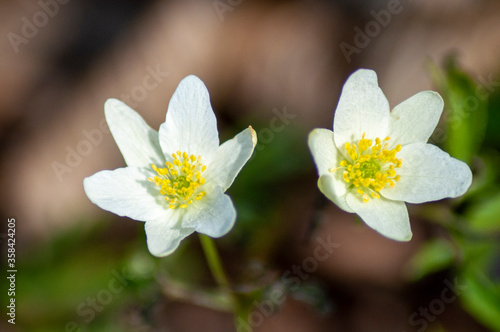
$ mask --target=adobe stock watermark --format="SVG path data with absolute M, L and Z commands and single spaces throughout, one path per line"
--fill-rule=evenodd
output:
M 493 81 L 493 74 L 490 73 L 487 78 L 480 75 L 477 77 L 476 88 L 473 95 L 468 95 L 461 100 L 457 111 L 450 116 L 449 114 L 445 117 L 444 121 L 450 124 L 455 129 L 470 117 L 480 107 L 481 103 L 487 100 L 496 90 L 500 85 L 500 81 Z M 438 127 L 432 135 L 429 142 L 436 144 L 442 144 L 447 138 L 446 129 Z
M 243 1 L 244 0 L 212 0 L 212 5 L 221 23 L 222 22 L 223 22 L 225 18 L 224 17 L 225 13 L 229 11 L 229 12 L 233 12 L 236 6 L 240 5 Z
M 65 5 L 71 0 L 39 0 L 37 3 L 41 10 L 36 11 L 31 17 L 31 19 L 25 16 L 21 18 L 22 25 L 19 34 L 10 31 L 7 35 L 7 37 L 16 55 L 19 51 L 20 44 L 28 44 L 30 40 L 36 37 L 41 29 L 47 25 L 51 18 L 53 18 L 59 13 L 60 5 Z
M 343 54 L 346 59 L 347 63 L 351 63 L 351 58 L 353 54 L 358 54 L 371 43 L 372 39 L 378 37 L 383 28 L 387 27 L 391 23 L 393 15 L 400 14 L 404 8 L 400 0 L 389 0 L 387 4 L 387 9 L 383 9 L 379 11 L 371 10 L 370 15 L 374 18 L 366 23 L 363 30 L 359 27 L 355 25 L 354 29 L 355 35 L 353 39 L 353 45 L 346 42 L 341 42 L 339 46 Z
M 51 162 L 51 166 L 59 182 L 63 181 L 63 176 L 67 173 L 72 173 L 74 169 L 80 165 L 85 157 L 87 157 L 92 153 L 94 148 L 103 142 L 104 134 L 109 134 L 110 131 L 105 119 L 102 119 L 99 123 L 99 127 L 90 130 L 84 129 L 81 132 L 85 138 L 79 141 L 75 147 L 68 145 L 65 147 L 66 153 L 65 159 L 63 163 L 56 161 Z
M 265 319 L 274 314 L 287 299 L 287 289 L 292 292 L 296 291 L 300 287 L 301 283 L 309 278 L 311 274 L 317 270 L 319 263 L 328 259 L 334 251 L 334 249 L 339 248 L 340 244 L 331 241 L 330 235 L 328 235 L 326 240 L 320 237 L 316 238 L 316 246 L 312 255 L 303 259 L 300 265 L 294 265 L 282 274 L 280 280 L 276 283 L 285 287 L 273 287 L 269 293 L 267 298 L 259 301 L 254 301 L 253 306 L 256 309 L 247 316 L 246 320 L 241 317 L 237 319 L 236 323 L 239 331 L 247 331 L 249 332 L 263 324 Z
M 162 71 L 159 64 L 157 64 L 154 70 L 151 66 L 147 66 L 145 69 L 147 73 L 143 78 L 141 84 L 136 86 L 132 88 L 129 94 L 122 94 L 121 99 L 129 106 L 134 108 L 138 106 L 140 102 L 144 101 L 148 96 L 150 91 L 155 89 L 162 83 L 165 78 L 169 76 L 169 72 Z
M 414 327 L 418 327 L 418 332 L 422 332 L 426 330 L 429 322 L 434 322 L 437 318 L 440 315 L 446 310 L 446 306 L 457 300 L 457 299 L 468 286 L 464 284 L 459 284 L 456 276 L 452 284 L 448 279 L 443 281 L 446 287 L 440 292 L 440 297 L 432 300 L 429 303 L 426 307 L 421 307 L 416 311 L 410 315 L 409 320 L 410 325 Z
M 297 114 L 288 113 L 287 107 L 283 105 L 281 111 L 277 108 L 273 108 L 271 112 L 275 115 L 270 119 L 268 127 L 262 128 L 257 131 L 257 144 L 255 148 L 256 151 L 260 151 L 264 150 L 266 146 L 274 140 L 275 134 L 280 132 L 284 130 L 286 126 L 290 124 L 292 120 L 296 118 Z M 254 158 L 255 152 L 250 159 L 250 160 Z
M 94 296 L 89 296 L 76 307 L 76 312 L 82 319 L 84 324 L 89 324 L 94 320 L 98 313 L 102 312 L 105 306 L 109 305 L 114 299 L 114 298 L 124 290 L 134 278 L 126 273 L 125 269 L 124 267 L 120 273 L 113 269 L 111 272 L 112 277 L 105 288 L 100 289 Z M 79 324 L 75 321 L 71 321 L 66 323 L 64 332 L 81 332 L 83 331 Z
M 65 146 L 66 154 L 64 162 L 52 161 L 51 166 L 60 183 L 64 180 L 63 175 L 72 173 L 74 169 L 80 165 L 84 159 L 90 155 L 96 147 L 102 143 L 105 134 L 109 134 L 110 131 L 105 119 L 102 119 L 99 123 L 99 127 L 90 130 L 84 129 L 81 132 L 84 138 L 79 141 L 74 147 L 69 145 Z M 168 77 L 169 73 L 161 70 L 160 65 L 156 65 L 154 70 L 150 65 L 144 69 L 147 73 L 143 78 L 140 85 L 136 86 L 131 89 L 130 94 L 122 94 L 121 98 L 127 105 L 133 108 L 139 106 L 139 103 L 146 99 L 151 91 L 159 86 L 163 82 L 164 78 Z

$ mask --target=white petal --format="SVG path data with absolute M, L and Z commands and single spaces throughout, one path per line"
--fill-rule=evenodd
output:
M 220 187 L 215 187 L 213 190 L 200 200 L 187 207 L 185 214 L 182 219 L 182 226 L 186 228 L 192 228 L 199 232 L 215 238 L 221 237 L 229 232 L 234 225 L 236 218 L 236 210 L 229 196 L 224 194 L 223 193 Z
M 444 103 L 442 98 L 438 93 L 431 91 L 424 91 L 416 94 L 395 107 L 391 114 L 389 126 L 389 135 L 393 144 L 399 144 L 404 145 L 419 142 L 426 143 L 436 127 L 438 123 L 443 109 Z
M 317 128 L 312 131 L 311 132 L 308 137 L 308 145 L 318 170 L 318 175 L 330 174 L 330 170 L 339 166 L 340 161 L 343 159 L 335 145 L 334 138 L 334 134 L 331 130 Z
M 179 220 L 182 215 L 182 211 L 175 209 L 169 220 L 161 219 L 145 222 L 145 229 L 147 240 L 147 245 L 149 250 L 154 256 L 161 257 L 166 256 L 175 251 L 183 239 L 194 232 L 194 229 L 181 227 Z
M 362 137 L 363 133 L 366 133 L 366 138 L 371 139 L 378 137 L 382 139 L 387 136 L 390 113 L 390 108 L 387 99 L 378 85 L 376 73 L 373 70 L 361 69 L 353 73 L 347 80 L 343 87 L 337 108 L 335 112 L 333 130 L 335 134 L 335 142 L 340 151 L 345 151 L 344 147 L 346 142 L 353 143 L 357 143 Z
M 105 104 L 105 116 L 111 132 L 128 166 L 141 167 L 146 167 L 152 163 L 159 165 L 165 162 L 159 143 L 158 132 L 149 127 L 141 116 L 121 101 L 114 99 L 108 99 Z
M 335 174 L 332 173 L 319 176 L 318 185 L 321 192 L 328 198 L 342 209 L 353 214 L 353 210 L 346 202 L 347 187 L 346 184 L 341 177 L 341 175 L 336 172 Z
M 133 167 L 124 167 L 112 171 L 104 170 L 84 179 L 84 190 L 91 201 L 103 209 L 121 216 L 126 216 L 133 219 L 141 221 L 153 220 L 160 218 L 166 218 L 171 214 L 171 210 L 164 202 L 163 198 L 154 184 L 146 179 L 152 175 L 147 169 L 141 169 Z
M 219 141 L 216 118 L 211 106 L 208 90 L 202 81 L 195 76 L 188 76 L 180 82 L 170 101 L 166 117 L 166 122 L 161 125 L 159 130 L 160 144 L 165 155 L 168 161 L 171 154 L 177 151 L 185 152 L 191 155 L 202 155 L 202 163 L 206 165 L 210 163 L 214 156 L 219 145 Z
M 401 178 L 394 188 L 385 188 L 380 193 L 389 199 L 400 200 L 412 203 L 419 203 L 437 200 L 449 197 L 456 197 L 465 193 L 470 186 L 472 181 L 472 174 L 470 169 L 465 163 L 454 158 L 434 145 L 422 143 L 415 143 L 403 147 L 401 151 L 396 156 L 402 159 L 402 167 L 397 169 L 397 173 Z
M 351 208 L 345 203 L 345 196 L 347 192 L 346 185 L 341 176 L 341 171 L 334 172 L 330 172 L 330 170 L 338 166 L 343 157 L 336 148 L 333 138 L 334 134 L 332 131 L 325 129 L 314 129 L 309 135 L 308 140 L 308 144 L 315 163 L 317 167 L 319 176 L 318 183 L 318 187 L 323 194 L 342 209 L 348 212 L 353 212 Z
M 207 167 L 207 169 L 204 174 L 204 177 L 207 183 L 213 183 L 216 185 L 221 187 L 224 192 L 231 186 L 235 178 L 252 154 L 257 141 L 257 135 L 251 126 L 237 135 L 232 139 L 225 142 L 218 148 L 215 156 L 211 163 Z
M 347 203 L 361 218 L 368 226 L 385 236 L 394 240 L 401 241 L 409 241 L 412 236 L 409 220 L 408 212 L 404 202 L 398 201 L 392 201 L 382 197 L 378 199 L 370 199 L 367 203 L 363 203 L 359 196 L 352 193 L 348 193 L 346 199 Z

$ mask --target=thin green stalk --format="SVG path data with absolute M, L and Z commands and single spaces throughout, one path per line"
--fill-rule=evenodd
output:
M 211 238 L 203 234 L 199 234 L 201 243 L 210 269 L 213 276 L 217 283 L 221 288 L 229 290 L 230 288 L 229 284 L 228 279 L 222 265 L 221 260 L 214 242 Z
M 213 239 L 203 234 L 199 234 L 200 239 L 203 250 L 205 255 L 207 259 L 207 262 L 212 274 L 218 285 L 222 289 L 228 293 L 233 303 L 233 309 L 235 313 L 235 325 L 238 331 L 250 331 L 247 329 L 243 330 L 241 326 L 237 322 L 238 318 L 244 317 L 242 308 L 236 296 L 232 291 L 226 274 L 222 265 L 221 260 L 214 242 Z

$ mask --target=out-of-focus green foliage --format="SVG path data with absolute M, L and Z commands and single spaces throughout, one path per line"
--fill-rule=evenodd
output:
M 488 199 L 498 191 L 498 182 L 497 184 L 499 170 L 498 165 L 500 165 L 500 156 L 498 151 L 488 148 L 487 151 L 481 153 L 475 160 L 474 166 L 476 171 L 475 172 L 473 182 L 467 193 L 463 196 L 464 198 L 471 197 L 476 201 L 480 201 L 484 199 Z
M 281 210 L 285 206 L 280 206 L 281 198 L 288 193 L 290 187 L 307 172 L 314 171 L 314 166 L 307 147 L 306 134 L 302 128 L 292 123 L 285 127 L 282 131 L 274 132 L 271 141 L 263 139 L 268 137 L 262 133 L 269 132 L 269 123 L 261 123 L 254 121 L 247 121 L 253 124 L 260 140 L 250 161 L 246 164 L 227 193 L 232 197 L 238 212 L 238 218 L 235 228 L 231 233 L 243 243 L 250 245 L 249 250 L 264 252 L 272 246 L 277 236 L 284 231 L 282 225 L 279 221 L 281 217 Z M 258 248 L 252 246 L 252 241 Z
M 473 205 L 467 210 L 466 219 L 471 230 L 474 232 L 500 236 L 500 192 L 497 192 L 495 195 Z
M 499 152 L 500 149 L 500 132 L 499 128 L 500 122 L 500 82 L 500 77 L 496 75 L 493 80 L 490 89 L 492 93 L 489 97 L 488 104 L 489 107 L 487 129 L 486 127 L 485 144 Z
M 464 281 L 467 286 L 462 295 L 462 300 L 464 307 L 480 321 L 494 330 L 500 330 L 500 245 L 500 241 L 496 238 L 480 238 L 472 241 L 465 238 L 462 239 L 462 245 L 465 255 L 465 260 L 459 272 L 459 278 Z
M 434 75 L 444 98 L 445 103 L 446 139 L 444 142 L 444 148 L 452 156 L 470 164 L 474 155 L 477 155 L 484 137 L 487 121 L 487 103 L 489 92 L 472 80 L 468 75 L 461 71 L 452 57 L 447 60 L 444 71 L 435 70 Z
M 463 272 L 461 280 L 464 280 L 467 287 L 461 295 L 465 309 L 467 310 L 479 320 L 492 329 L 496 331 L 500 330 L 500 287 L 497 280 L 496 282 L 492 282 L 490 278 L 484 274 L 481 269 L 476 269 L 471 267 Z
M 439 271 L 448 267 L 455 261 L 455 253 L 451 243 L 444 239 L 434 239 L 427 242 L 421 247 L 419 252 L 413 257 L 408 272 L 411 280 L 416 281 L 429 274 Z
M 440 142 L 451 155 L 468 163 L 473 168 L 474 180 L 469 192 L 449 205 L 449 212 L 435 214 L 436 210 L 443 212 L 443 208 L 437 209 L 432 213 L 422 213 L 427 219 L 438 221 L 440 226 L 448 229 L 448 238 L 435 238 L 424 244 L 412 260 L 410 278 L 417 280 L 425 276 L 446 268 L 453 272 L 464 288 L 460 295 L 460 299 L 465 309 L 481 323 L 494 330 L 500 330 L 500 189 L 498 181 L 499 142 L 495 141 L 494 137 L 499 137 L 500 119 L 500 91 L 496 91 L 494 82 L 488 86 L 484 77 L 480 82 L 476 82 L 459 68 L 451 57 L 447 62 L 443 71 L 434 67 L 433 75 L 444 97 L 446 115 L 443 121 L 446 129 L 445 141 Z
M 157 287 L 152 282 L 156 264 L 148 257 L 128 256 L 138 249 L 134 246 L 127 250 L 125 255 L 118 249 L 114 250 L 100 237 L 107 232 L 107 223 L 103 222 L 91 227 L 79 227 L 60 234 L 42 249 L 18 260 L 17 282 L 19 286 L 16 296 L 19 316 L 16 325 L 22 331 L 128 331 L 116 323 L 123 307 L 138 297 L 151 292 L 151 287 Z

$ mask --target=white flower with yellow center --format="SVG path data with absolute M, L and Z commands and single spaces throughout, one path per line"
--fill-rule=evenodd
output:
M 345 211 L 358 214 L 367 225 L 389 238 L 400 241 L 409 241 L 412 236 L 407 208 L 404 202 L 419 203 L 460 196 L 466 192 L 472 181 L 471 169 L 464 163 L 451 157 L 437 147 L 427 143 L 440 118 L 444 104 L 442 99 L 438 93 L 431 91 L 420 92 L 398 105 L 391 111 L 387 100 L 378 85 L 376 73 L 372 70 L 360 69 L 351 75 L 345 83 L 334 117 L 333 132 L 326 129 L 314 129 L 309 136 L 309 146 L 319 173 L 318 186 L 322 193 Z
M 236 221 L 236 211 L 230 197 L 223 193 L 231 186 L 236 176 L 252 154 L 256 143 L 256 133 L 251 126 L 220 146 L 216 119 L 210 104 L 208 91 L 202 81 L 194 76 L 190 76 L 181 81 L 169 104 L 166 119 L 157 132 L 147 125 L 141 116 L 122 102 L 115 99 L 109 99 L 105 104 L 105 116 L 112 134 L 125 160 L 127 167 L 99 172 L 84 180 L 84 188 L 87 195 L 92 202 L 105 210 L 140 221 L 144 221 L 148 247 L 151 253 L 156 256 L 165 256 L 173 252 L 178 246 L 181 240 L 195 231 L 215 238 L 223 236 L 230 231 Z

